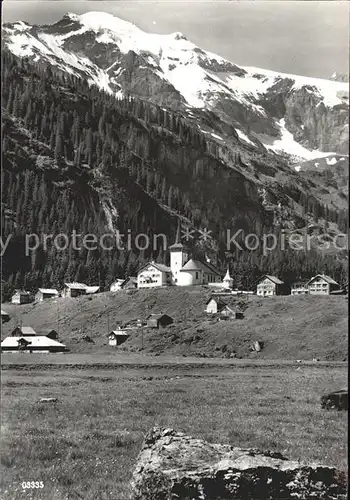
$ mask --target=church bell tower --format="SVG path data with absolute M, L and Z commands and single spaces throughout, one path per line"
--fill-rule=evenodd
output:
M 180 240 L 180 221 L 179 219 L 177 230 L 175 243 L 169 247 L 170 253 L 170 266 L 172 274 L 172 281 L 175 286 L 178 282 L 178 274 L 188 259 L 188 255 L 183 245 Z

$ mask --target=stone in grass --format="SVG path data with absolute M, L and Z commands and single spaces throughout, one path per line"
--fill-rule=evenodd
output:
M 313 464 L 304 464 L 286 459 L 279 454 L 232 447 L 228 445 L 212 444 L 186 435 L 171 429 L 153 428 L 147 435 L 142 449 L 138 457 L 131 481 L 131 500 L 138 500 L 275 500 L 346 500 L 346 478 L 344 474 L 331 467 Z
M 332 392 L 321 397 L 321 405 L 323 409 L 348 410 L 348 389 L 343 389 L 338 391 Z
M 37 402 L 42 403 L 54 403 L 58 401 L 58 399 L 53 397 L 43 397 Z

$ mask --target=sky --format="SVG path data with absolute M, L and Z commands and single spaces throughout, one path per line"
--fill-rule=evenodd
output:
M 183 32 L 187 38 L 202 48 L 215 53 L 237 64 L 244 66 L 253 66 L 288 73 L 324 78 L 329 78 L 335 71 L 348 74 L 349 48 L 349 2 L 334 0 L 330 1 L 246 0 L 188 0 L 156 0 L 152 1 L 136 0 L 99 1 L 91 0 L 66 1 L 59 0 L 3 0 L 2 5 L 3 22 L 26 21 L 32 24 L 56 23 L 67 11 L 80 14 L 90 11 L 103 11 L 132 22 L 145 31 L 164 34 L 179 31 Z

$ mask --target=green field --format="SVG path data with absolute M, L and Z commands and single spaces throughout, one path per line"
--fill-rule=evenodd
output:
M 19 355 L 4 355 L 2 377 L 1 500 L 33 499 L 48 500 L 81 499 L 92 500 L 127 500 L 128 486 L 134 464 L 145 434 L 152 425 L 171 427 L 210 441 L 277 451 L 292 459 L 318 462 L 336 466 L 343 470 L 347 469 L 347 413 L 320 409 L 320 396 L 326 392 L 344 387 L 347 383 L 347 368 L 345 364 L 305 364 L 287 363 L 280 365 L 222 361 L 215 364 L 209 361 L 193 363 L 188 362 L 168 363 L 160 357 L 137 362 L 135 357 L 128 358 L 130 366 L 113 363 L 103 365 L 103 356 L 99 356 L 100 368 L 89 366 L 86 357 L 77 358 L 81 363 L 81 369 L 72 363 L 70 367 L 62 365 L 64 358 L 56 356 L 50 366 L 45 366 L 42 355 L 33 354 L 21 359 Z M 22 481 L 44 481 L 43 489 L 26 490 L 24 494 L 21 487 Z M 37 403 L 41 397 L 58 397 L 57 403 Z

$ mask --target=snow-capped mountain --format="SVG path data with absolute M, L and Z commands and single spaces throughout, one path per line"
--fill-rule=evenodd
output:
M 307 160 L 336 153 L 348 154 L 348 83 L 278 73 L 253 67 L 240 67 L 215 54 L 201 49 L 179 32 L 166 35 L 146 33 L 134 25 L 106 13 L 91 12 L 81 15 L 67 14 L 58 22 L 52 25 L 32 26 L 24 22 L 3 25 L 3 44 L 17 56 L 32 58 L 36 61 L 46 61 L 65 72 L 82 77 L 114 96 L 133 95 L 152 101 L 162 106 L 183 111 L 217 141 L 239 142 L 248 148 L 261 150 L 265 148 L 274 152 L 280 152 Z

